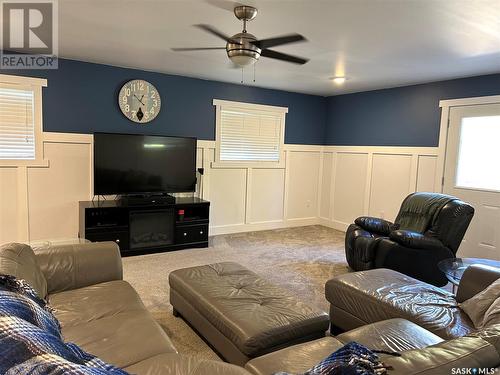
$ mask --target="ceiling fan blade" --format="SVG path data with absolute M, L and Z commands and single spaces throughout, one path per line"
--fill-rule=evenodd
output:
M 265 49 L 261 51 L 261 56 L 280 60 L 297 64 L 304 64 L 310 60 L 308 59 L 307 59 L 275 51 L 266 49 Z
M 251 43 L 262 49 L 291 43 L 303 41 L 307 41 L 306 38 L 299 34 L 291 34 L 278 37 L 259 40 Z
M 212 26 L 211 25 L 203 24 L 196 24 L 198 25 L 194 25 L 194 26 L 199 28 L 220 38 L 227 42 L 230 41 L 235 44 L 240 44 L 240 43 L 231 39 L 231 37 L 221 32 Z
M 194 51 L 211 50 L 224 50 L 227 48 L 225 47 L 208 47 L 204 48 L 203 47 L 199 48 L 171 48 L 172 51 Z

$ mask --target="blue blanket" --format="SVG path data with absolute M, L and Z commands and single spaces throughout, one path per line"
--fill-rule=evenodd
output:
M 92 355 L 85 352 L 76 345 L 71 343 L 66 343 L 62 340 L 60 325 L 45 301 L 39 298 L 34 290 L 23 281 L 7 275 L 0 275 L 0 374 L 39 375 L 47 374 L 92 375 L 128 375 L 125 371 L 108 364 Z
M 387 367 L 381 362 L 375 352 L 355 342 L 350 342 L 327 357 L 301 375 L 379 375 L 386 374 Z M 293 375 L 284 372 L 280 372 L 273 375 Z

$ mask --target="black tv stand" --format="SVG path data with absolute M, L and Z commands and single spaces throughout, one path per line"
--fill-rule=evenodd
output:
M 178 198 L 170 196 L 152 196 L 140 198 L 97 201 L 79 201 L 79 237 L 95 242 L 100 241 L 114 241 L 119 245 L 122 256 L 168 251 L 196 247 L 208 247 L 209 210 L 210 202 L 194 197 Z
M 167 194 L 145 194 L 143 195 L 123 195 L 119 196 L 117 200 L 121 205 L 128 206 L 133 206 L 156 205 L 171 204 L 175 204 L 175 197 L 171 195 Z

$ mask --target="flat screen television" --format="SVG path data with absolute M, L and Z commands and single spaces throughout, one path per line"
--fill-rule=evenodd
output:
M 94 133 L 94 195 L 109 195 L 113 194 L 126 195 L 145 195 L 162 193 L 185 192 L 191 192 L 195 190 L 196 178 L 196 138 L 191 138 L 122 134 L 100 133 Z

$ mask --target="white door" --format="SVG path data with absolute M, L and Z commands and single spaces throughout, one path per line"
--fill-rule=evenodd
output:
M 443 189 L 444 193 L 456 196 L 475 207 L 475 214 L 457 254 L 460 257 L 473 257 L 495 259 L 500 260 L 500 104 L 489 104 L 454 107 L 450 108 L 445 164 L 444 184 Z

